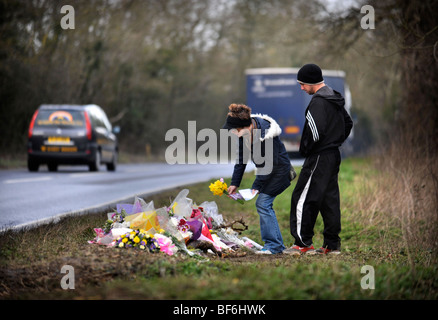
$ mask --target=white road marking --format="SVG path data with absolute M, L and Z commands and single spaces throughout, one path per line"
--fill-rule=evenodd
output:
M 84 172 L 80 172 L 82 173 L 77 173 L 69 174 L 69 177 L 73 178 L 86 177 L 94 176 L 99 175 L 105 174 L 107 172 L 98 172 L 94 173 Z
M 44 177 L 30 178 L 20 179 L 16 179 L 6 180 L 2 183 L 6 184 L 21 183 L 38 182 L 43 181 L 52 180 L 52 177 L 46 176 Z

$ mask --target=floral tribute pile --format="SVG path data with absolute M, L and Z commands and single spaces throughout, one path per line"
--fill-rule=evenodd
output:
M 247 237 L 240 237 L 238 232 L 233 229 L 230 224 L 226 224 L 222 215 L 218 213 L 218 208 L 215 202 L 204 202 L 199 206 L 187 197 L 189 190 L 183 189 L 169 207 L 155 208 L 152 200 L 149 204 L 136 196 L 134 204 L 117 204 L 115 212 L 108 213 L 108 219 L 102 228 L 95 228 L 96 237 L 88 243 L 98 244 L 116 248 L 133 248 L 148 251 L 152 253 L 161 252 L 170 255 L 180 252 L 191 256 L 208 252 L 221 256 L 223 252 L 232 253 L 239 249 L 244 247 L 254 251 L 261 250 L 261 246 Z

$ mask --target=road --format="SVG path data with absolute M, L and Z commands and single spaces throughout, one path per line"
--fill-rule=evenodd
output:
M 165 163 L 140 164 L 119 165 L 116 172 L 108 172 L 102 167 L 100 172 L 88 172 L 88 167 L 76 166 L 60 166 L 58 172 L 48 172 L 44 165 L 39 172 L 31 173 L 25 169 L 9 170 L 0 170 L 0 230 L 15 228 L 29 227 L 56 220 L 63 216 L 96 211 L 113 207 L 117 203 L 124 201 L 132 203 L 135 195 L 141 197 L 167 189 L 178 187 L 185 188 L 191 184 L 216 178 L 232 176 L 232 164 L 202 165 L 169 165 Z
M 209 164 L 171 165 L 164 163 L 148 163 L 146 164 L 119 164 L 115 172 L 106 171 L 103 165 L 100 172 L 89 172 L 88 167 L 80 166 L 60 166 L 58 172 L 48 172 L 45 166 L 41 167 L 39 172 L 29 172 L 25 169 L 7 170 L 0 170 L 0 232 L 12 228 L 17 229 L 35 226 L 57 220 L 64 216 L 76 214 L 84 214 L 114 208 L 115 204 L 123 202 L 132 203 L 135 195 L 147 200 L 147 195 L 173 188 L 188 188 L 192 184 L 221 177 L 226 178 L 231 176 L 233 169 L 233 164 Z M 302 165 L 300 161 L 291 162 L 295 167 Z M 247 171 L 253 170 L 253 165 L 248 165 Z

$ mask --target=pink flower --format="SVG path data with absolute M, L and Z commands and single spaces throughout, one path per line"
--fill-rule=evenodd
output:
M 95 228 L 94 230 L 98 238 L 100 238 L 104 237 L 104 232 L 102 228 Z
M 160 247 L 160 251 L 161 251 L 169 255 L 173 255 L 174 253 L 175 252 L 171 249 L 175 248 L 175 246 L 170 239 L 165 236 L 160 235 L 156 235 L 156 240 L 157 240 Z
M 160 251 L 161 251 L 171 256 L 172 255 L 174 254 L 173 250 L 171 249 L 175 247 L 175 245 L 173 244 L 169 244 L 165 245 L 161 245 L 160 247 Z
M 253 247 L 253 244 L 249 241 L 247 241 L 244 243 L 246 247 L 251 248 Z
M 202 216 L 201 211 L 198 209 L 192 209 L 191 219 L 192 218 L 196 218 L 200 216 Z

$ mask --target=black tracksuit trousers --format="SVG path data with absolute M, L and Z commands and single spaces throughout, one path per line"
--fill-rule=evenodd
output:
M 323 234 L 324 238 L 323 247 L 333 250 L 340 250 L 340 239 L 339 234 L 341 230 L 340 209 L 340 202 L 338 180 L 338 174 L 341 161 L 340 153 L 338 149 L 323 152 L 321 154 L 309 156 L 305 161 L 291 199 L 290 230 L 295 240 L 295 245 L 303 247 L 312 245 L 312 240 L 314 233 L 314 227 L 319 211 L 323 217 L 324 228 Z

